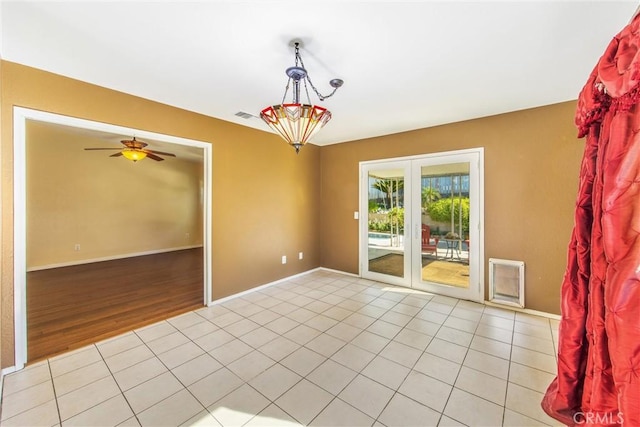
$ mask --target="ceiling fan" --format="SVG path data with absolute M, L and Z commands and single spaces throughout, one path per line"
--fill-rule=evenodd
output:
M 148 144 L 137 140 L 134 136 L 132 140 L 123 140 L 119 141 L 124 145 L 124 148 L 86 148 L 83 150 L 121 150 L 118 152 L 108 157 L 118 157 L 122 156 L 134 162 L 141 160 L 147 157 L 157 161 L 163 161 L 164 159 L 159 155 L 165 156 L 176 157 L 175 154 L 153 150 L 147 149 Z

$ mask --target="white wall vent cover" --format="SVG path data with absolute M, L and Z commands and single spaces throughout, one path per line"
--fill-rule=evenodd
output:
M 525 307 L 524 294 L 524 262 L 518 261 L 490 258 L 489 261 L 489 298 L 490 302 L 523 308 Z

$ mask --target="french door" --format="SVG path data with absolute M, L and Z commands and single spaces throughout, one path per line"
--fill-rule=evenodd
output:
M 463 299 L 478 301 L 483 300 L 483 243 L 482 214 L 483 210 L 482 183 L 483 149 L 475 149 L 360 163 L 360 273 L 362 277 Z

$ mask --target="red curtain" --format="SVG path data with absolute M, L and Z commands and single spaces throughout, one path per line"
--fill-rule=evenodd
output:
M 546 413 L 567 425 L 610 426 L 640 426 L 640 106 L 640 16 L 636 16 L 611 42 L 595 67 L 579 96 L 576 117 L 580 137 L 587 137 L 580 173 L 580 181 L 575 213 L 575 224 L 568 250 L 568 262 L 562 285 L 562 316 L 559 329 L 558 372 L 543 398 L 542 406 Z

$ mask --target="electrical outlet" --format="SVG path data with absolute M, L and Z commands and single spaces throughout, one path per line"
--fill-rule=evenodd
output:
M 303 258 L 303 252 L 299 252 L 298 256 L 299 260 L 302 260 Z
M 354 211 L 354 219 L 358 220 L 359 218 L 359 213 L 358 211 Z
M 74 247 L 74 251 L 80 251 L 81 246 L 79 245 L 81 244 L 75 244 Z
M 283 255 L 282 258 L 282 264 L 286 264 L 287 263 L 287 259 L 286 255 Z
M 185 237 L 187 240 L 190 239 L 190 234 L 188 231 L 186 234 L 185 232 Z

